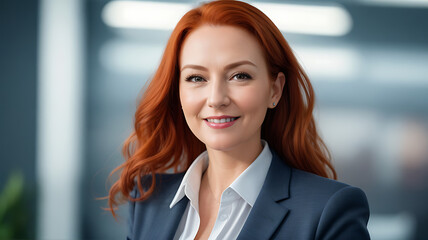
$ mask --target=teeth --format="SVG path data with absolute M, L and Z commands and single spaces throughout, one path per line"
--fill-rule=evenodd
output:
M 208 122 L 215 123 L 223 123 L 230 122 L 236 120 L 236 118 L 224 118 L 220 119 L 207 119 Z

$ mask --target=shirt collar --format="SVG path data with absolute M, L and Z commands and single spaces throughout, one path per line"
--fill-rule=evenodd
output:
M 262 139 L 263 150 L 252 164 L 243 172 L 240 175 L 228 188 L 232 189 L 249 204 L 253 206 L 259 194 L 265 179 L 272 160 L 272 154 L 266 141 Z M 200 184 L 202 175 L 208 166 L 208 156 L 207 151 L 205 151 L 199 155 L 191 165 L 187 171 L 170 205 L 170 209 L 185 196 L 187 196 L 194 208 L 198 209 L 199 207 L 198 201 Z
M 230 186 L 233 190 L 237 192 L 245 201 L 253 207 L 256 200 L 260 192 L 265 180 L 268 171 L 272 160 L 272 154 L 268 145 L 267 141 L 261 140 L 264 147 L 262 151 L 253 163 L 245 170 L 241 174 Z
M 189 199 L 192 205 L 197 209 L 199 205 L 198 202 L 199 196 L 199 191 L 201 180 L 202 175 L 208 166 L 208 156 L 207 151 L 202 152 L 193 162 L 186 172 L 180 185 L 170 205 L 170 209 L 186 195 Z

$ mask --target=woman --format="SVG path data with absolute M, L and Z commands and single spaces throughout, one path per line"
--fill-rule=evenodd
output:
M 130 210 L 128 239 L 370 239 L 366 227 L 369 215 L 369 209 L 365 195 L 361 190 L 327 178 L 337 178 L 334 169 L 329 161 L 329 155 L 317 132 L 312 114 L 314 103 L 313 89 L 308 79 L 279 30 L 262 12 L 248 4 L 236 1 L 213 1 L 188 12 L 179 22 L 173 31 L 160 64 L 138 107 L 135 116 L 135 130 L 125 143 L 124 154 L 127 160 L 114 171 L 121 170 L 121 177 L 110 189 L 109 203 L 112 210 L 118 204 L 114 197 L 119 193 L 130 202 Z M 164 173 L 173 168 L 174 174 Z

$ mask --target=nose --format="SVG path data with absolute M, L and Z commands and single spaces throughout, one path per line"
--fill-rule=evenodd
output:
M 229 105 L 230 104 L 230 100 L 228 91 L 227 84 L 226 82 L 220 79 L 216 79 L 211 82 L 210 86 L 209 95 L 207 98 L 207 102 L 209 107 L 216 108 L 221 108 Z

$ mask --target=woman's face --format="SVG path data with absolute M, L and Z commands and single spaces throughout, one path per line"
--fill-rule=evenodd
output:
M 261 126 L 264 120 L 267 109 L 273 107 L 273 102 L 278 103 L 285 80 L 281 72 L 275 81 L 270 79 L 261 47 L 255 38 L 246 31 L 236 27 L 228 26 L 214 26 L 204 25 L 194 31 L 188 36 L 183 44 L 180 56 L 180 74 L 179 91 L 180 99 L 186 121 L 193 134 L 205 144 L 207 148 L 224 151 L 232 150 L 236 147 L 242 147 L 249 143 L 260 142 L 261 132 Z

